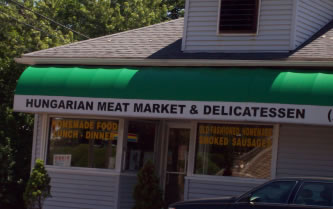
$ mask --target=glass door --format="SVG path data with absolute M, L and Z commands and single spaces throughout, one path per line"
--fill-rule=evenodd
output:
M 165 188 L 164 192 L 165 196 L 164 195 L 166 205 L 179 201 L 184 200 L 184 192 L 185 176 L 187 172 L 188 154 L 189 150 L 190 132 L 190 128 L 170 128 L 169 126 L 167 134 L 167 142 L 168 140 L 167 149 L 167 154 L 165 176 Z

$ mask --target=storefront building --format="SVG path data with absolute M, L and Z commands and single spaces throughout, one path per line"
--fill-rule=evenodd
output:
M 149 160 L 154 162 L 160 180 L 165 202 L 169 203 L 185 199 L 238 195 L 271 178 L 291 176 L 314 176 L 331 177 L 333 172 L 333 74 L 330 70 L 333 66 L 331 50 L 329 46 L 333 46 L 332 17 L 325 16 L 326 20 L 317 26 L 318 30 L 308 33 L 308 37 L 301 41 L 301 18 L 294 13 L 300 14 L 306 7 L 306 1 L 272 0 L 255 1 L 257 12 L 255 33 L 250 35 L 243 34 L 223 36 L 226 30 L 220 19 L 209 18 L 223 13 L 223 1 L 213 1 L 201 6 L 201 1 L 189 0 L 186 4 L 185 23 L 180 19 L 130 31 L 23 55 L 18 62 L 30 65 L 21 76 L 17 85 L 14 101 L 14 111 L 35 113 L 32 166 L 36 158 L 44 159 L 51 178 L 52 196 L 45 203 L 45 208 L 116 208 L 133 208 L 132 192 L 137 180 L 137 171 Z M 333 11 L 333 1 L 327 0 L 316 6 Z M 216 28 L 219 23 L 218 35 L 212 35 Z

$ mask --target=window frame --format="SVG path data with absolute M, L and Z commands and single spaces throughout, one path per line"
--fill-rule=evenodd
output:
M 255 0 L 258 1 L 257 8 L 256 27 L 256 31 L 254 32 L 243 30 L 245 31 L 238 31 L 236 30 L 228 32 L 224 31 L 224 32 L 220 30 L 221 18 L 222 0 L 219 0 L 218 10 L 217 19 L 216 34 L 219 36 L 236 36 L 234 35 L 241 36 L 254 36 L 258 35 L 259 31 L 260 16 L 261 10 L 261 0 Z
M 119 166 L 116 164 L 123 163 L 118 158 L 118 149 L 119 143 L 122 143 L 122 139 L 117 141 L 116 153 L 116 157 L 115 168 L 109 168 L 111 169 L 103 168 L 80 167 L 74 166 L 68 166 L 70 167 L 60 166 L 50 165 L 46 164 L 49 150 L 50 134 L 51 130 L 50 129 L 50 123 L 52 118 L 76 119 L 80 119 L 103 120 L 110 120 L 117 121 L 118 123 L 118 136 L 120 136 L 124 131 L 124 127 L 121 127 L 121 123 L 123 119 L 112 117 L 105 117 L 82 115 L 83 116 L 73 115 L 63 115 L 47 114 L 43 114 L 42 122 L 41 145 L 40 158 L 44 160 L 45 164 L 45 167 L 48 169 L 54 170 L 54 169 L 58 170 L 71 171 L 79 171 L 92 172 L 113 173 L 118 172 L 117 166 Z
M 233 176 L 218 176 L 203 174 L 195 174 L 195 166 L 196 152 L 197 146 L 198 124 L 207 123 L 219 124 L 223 124 L 227 125 L 229 124 L 254 125 L 269 125 L 273 126 L 272 147 L 271 171 L 271 177 L 269 178 L 273 179 L 276 177 L 277 159 L 278 150 L 279 132 L 280 124 L 266 123 L 253 123 L 249 122 L 233 121 L 219 121 L 204 120 L 200 121 L 195 121 L 195 124 L 193 128 L 195 133 L 194 132 L 193 138 L 191 138 L 193 145 L 192 152 L 189 157 L 190 160 L 189 165 L 190 165 L 187 177 L 192 177 L 208 179 L 212 179 L 220 180 L 222 177 L 226 182 L 230 180 L 231 181 L 235 180 L 244 181 L 254 181 L 259 180 L 257 181 L 266 180 L 268 179 L 253 178 L 249 178 Z M 188 174 L 191 173 L 191 175 Z

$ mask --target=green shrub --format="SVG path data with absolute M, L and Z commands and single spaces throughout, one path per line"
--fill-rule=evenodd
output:
M 139 171 L 138 176 L 138 182 L 134 190 L 133 197 L 135 201 L 135 205 L 134 205 L 133 209 L 160 209 L 164 206 L 163 205 L 162 193 L 159 185 L 159 181 L 156 175 L 155 174 L 155 170 L 154 166 L 152 162 L 148 161 L 148 162 L 144 164 L 143 168 Z
M 24 193 L 23 198 L 28 209 L 42 209 L 42 207 L 43 203 L 46 198 L 51 196 L 50 191 L 51 188 L 50 183 L 50 178 L 47 173 L 44 166 L 44 162 L 42 160 L 38 159 L 37 158 L 35 165 L 34 169 L 33 169 L 29 179 Z

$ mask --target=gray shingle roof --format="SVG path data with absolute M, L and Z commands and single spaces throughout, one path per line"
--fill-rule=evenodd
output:
M 120 59 L 207 59 L 230 60 L 276 60 L 280 61 L 287 60 L 302 60 L 325 61 L 333 61 L 333 21 L 327 25 L 305 43 L 293 52 L 287 53 L 197 53 L 183 53 L 181 50 L 181 40 L 183 33 L 183 27 L 184 21 L 183 18 L 174 20 L 124 32 L 78 42 L 71 44 L 30 53 L 22 55 L 23 58 L 97 58 Z
M 301 46 L 293 52 L 290 56 L 291 59 L 296 59 L 309 60 L 313 59 L 320 60 L 333 60 L 333 20 L 329 23 L 314 35 L 307 41 Z
M 78 42 L 71 44 L 30 53 L 23 55 L 23 57 L 80 57 L 84 58 L 88 57 L 109 58 L 145 58 L 174 42 L 182 37 L 183 25 L 183 19 L 180 19 L 136 29 L 114 34 Z

